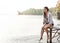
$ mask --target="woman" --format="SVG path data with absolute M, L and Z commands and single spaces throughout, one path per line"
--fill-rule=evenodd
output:
M 49 37 L 48 33 L 48 29 L 49 29 L 53 26 L 53 22 L 51 14 L 49 11 L 48 7 L 44 7 L 44 15 L 43 26 L 41 32 L 41 38 L 40 39 L 41 41 L 44 31 L 47 33 L 47 41 Z

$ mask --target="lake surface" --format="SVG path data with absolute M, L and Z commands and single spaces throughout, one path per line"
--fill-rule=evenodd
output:
M 39 39 L 38 36 L 39 38 L 41 27 L 42 27 L 43 17 L 44 16 L 38 15 L 1 15 L 0 18 L 0 43 L 13 43 L 17 43 L 17 42 L 15 42 L 16 40 L 23 40 L 27 38 L 28 39 L 29 39 L 33 38 L 34 39 L 32 40 L 30 40 L 31 42 L 30 43 L 32 43 L 32 42 L 34 40 L 35 40 L 34 38 Z M 53 18 L 55 26 L 60 23 L 60 20 L 57 20 L 54 16 Z M 25 43 L 29 43 L 29 42 L 30 41 L 27 42 L 23 42 L 25 41 L 21 42 L 17 41 L 19 42 L 18 43 Z M 16 39 L 14 42 L 12 41 L 12 39 Z M 22 39 L 23 37 L 27 37 L 26 38 Z M 29 36 L 29 37 L 28 38 L 28 36 Z M 37 37 L 36 38 L 36 36 L 37 36 Z M 32 38 L 29 38 L 30 37 Z M 9 42 L 9 40 L 10 40 L 10 41 Z M 34 42 L 33 43 L 36 43 Z

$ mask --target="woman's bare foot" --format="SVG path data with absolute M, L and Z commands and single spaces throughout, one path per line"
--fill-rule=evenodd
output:
M 41 37 L 39 41 L 43 40 L 42 39 L 42 37 Z
M 42 36 L 39 41 L 39 43 L 40 43 L 41 39 L 42 41 Z

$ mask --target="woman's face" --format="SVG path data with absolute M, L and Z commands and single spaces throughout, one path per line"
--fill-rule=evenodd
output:
M 44 10 L 45 14 L 47 11 L 47 9 L 45 7 Z

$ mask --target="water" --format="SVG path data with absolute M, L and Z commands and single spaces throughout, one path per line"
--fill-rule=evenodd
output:
M 20 42 L 20 40 L 23 40 L 27 38 L 27 39 L 30 39 L 30 43 L 32 43 L 32 42 L 35 43 L 35 42 L 33 42 L 35 40 L 34 38 L 36 38 L 36 40 L 39 39 L 40 31 L 42 26 L 42 22 L 43 22 L 43 16 L 41 16 L 39 15 L 37 16 L 37 15 L 2 15 L 0 16 L 0 43 L 25 43 L 24 41 L 23 42 Z M 59 24 L 60 23 L 60 21 L 53 17 L 54 22 L 56 26 L 56 24 Z M 29 43 L 29 41 L 27 41 L 26 43 Z M 12 39 L 15 40 L 15 41 L 12 41 Z M 22 37 L 26 37 L 26 38 L 22 38 Z M 19 40 L 18 42 L 16 40 Z M 31 38 L 29 38 L 30 36 Z M 33 38 L 31 39 L 31 38 Z M 15 39 L 17 39 L 15 40 Z M 38 36 L 38 37 L 37 37 Z M 10 40 L 10 41 L 9 40 Z M 16 42 L 15 41 L 16 41 Z

